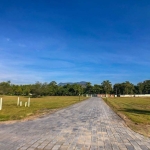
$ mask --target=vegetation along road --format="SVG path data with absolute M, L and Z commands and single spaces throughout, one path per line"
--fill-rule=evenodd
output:
M 133 130 L 150 137 L 150 98 L 134 97 L 120 98 L 122 97 L 118 97 L 114 98 L 110 98 L 104 99 L 116 113 L 120 115 L 125 121 L 128 126 L 133 129 Z
M 109 150 L 146 150 L 150 149 L 150 139 L 141 135 L 136 133 L 126 126 L 123 120 L 111 110 L 109 106 L 100 98 L 91 98 L 89 99 L 60 110 L 50 115 L 45 116 L 42 118 L 38 118 L 31 121 L 18 122 L 11 124 L 0 124 L 0 149 L 3 150 L 64 150 L 68 149 L 72 150 L 74 149 L 77 150 L 82 149 L 86 150 L 89 149 L 94 150 L 98 149 Z

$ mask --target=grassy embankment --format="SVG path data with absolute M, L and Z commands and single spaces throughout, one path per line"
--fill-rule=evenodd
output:
M 119 97 L 115 98 L 104 98 L 105 102 L 108 103 L 108 104 L 117 114 L 123 118 L 128 126 L 135 131 L 142 134 L 150 137 L 150 98 L 134 98 L 136 97 L 130 98 L 122 98 Z
M 50 96 L 38 98 L 31 98 L 30 107 L 25 107 L 25 102 L 27 102 L 28 98 L 26 97 L 20 96 L 20 101 L 24 102 L 22 107 L 18 106 L 17 105 L 17 101 L 18 97 L 16 96 L 1 96 L 3 99 L 3 106 L 1 111 L 0 109 L 0 121 L 14 120 L 18 120 L 26 118 L 30 118 L 34 116 L 38 116 L 47 113 L 51 113 L 55 111 L 57 109 L 63 108 L 68 106 L 79 102 L 79 97 L 77 96 Z M 82 101 L 88 98 L 85 97 L 82 97 L 81 95 L 80 100 L 81 101 Z

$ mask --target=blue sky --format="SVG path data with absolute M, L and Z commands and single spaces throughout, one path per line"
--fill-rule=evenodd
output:
M 0 3 L 0 82 L 9 80 L 13 83 L 18 84 L 22 84 L 35 83 L 36 81 L 45 82 L 50 82 L 54 80 L 58 83 L 61 82 L 69 82 L 88 81 L 94 84 L 99 84 L 104 80 L 110 80 L 113 84 L 122 82 L 129 81 L 135 84 L 145 80 L 150 79 L 150 1 L 148 0 L 140 1 L 142 0 L 128 0 L 124 1 L 116 0 L 71 0 L 18 0 L 1 0 Z

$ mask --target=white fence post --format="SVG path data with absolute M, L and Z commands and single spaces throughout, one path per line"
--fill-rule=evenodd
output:
M 22 106 L 22 101 L 20 101 L 20 106 Z
M 25 102 L 25 108 L 27 106 L 27 102 Z
M 28 99 L 28 107 L 30 107 L 30 96 Z
M 2 97 L 0 100 L 0 110 L 2 110 Z
M 20 101 L 19 103 L 19 98 L 18 96 L 17 105 L 18 107 L 19 105 Z

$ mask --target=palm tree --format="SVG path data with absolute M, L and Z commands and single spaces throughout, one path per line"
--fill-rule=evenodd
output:
M 108 80 L 106 80 L 101 83 L 103 90 L 104 91 L 106 95 L 110 93 L 112 90 L 112 85 L 110 81 Z

